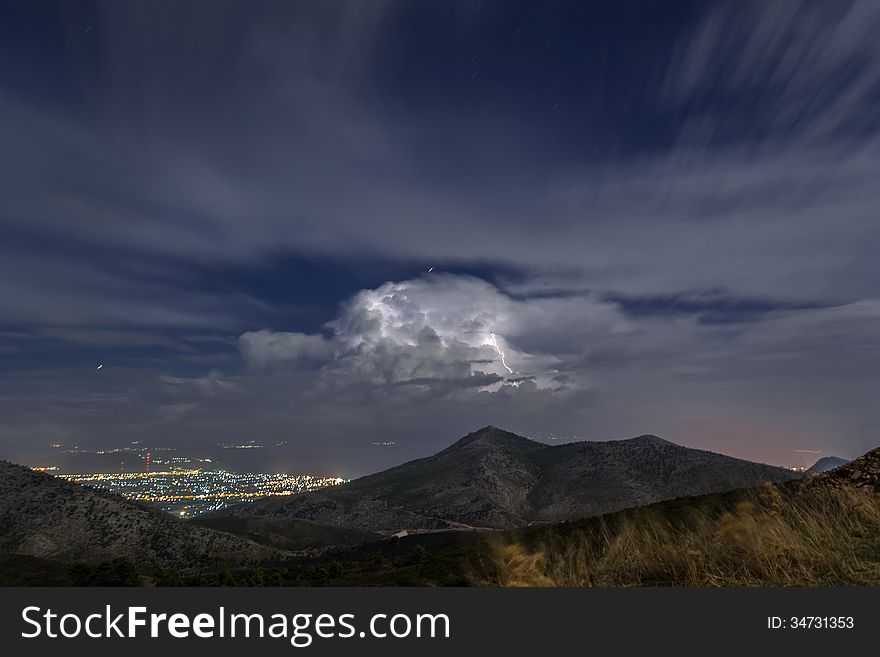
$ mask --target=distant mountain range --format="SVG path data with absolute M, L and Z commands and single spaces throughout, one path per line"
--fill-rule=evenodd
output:
M 217 512 L 214 516 L 298 518 L 326 525 L 376 531 L 451 529 L 472 527 L 500 529 L 577 519 L 678 497 L 699 495 L 797 478 L 792 471 L 677 445 L 654 436 L 642 436 L 626 440 L 603 442 L 582 442 L 551 446 L 490 426 L 467 435 L 443 451 L 337 487 L 286 498 L 266 499 Z

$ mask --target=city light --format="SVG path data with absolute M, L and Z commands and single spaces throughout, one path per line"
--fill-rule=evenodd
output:
M 340 484 L 347 480 L 341 478 L 305 475 L 250 473 L 235 473 L 222 470 L 172 469 L 163 471 L 77 474 L 58 474 L 54 476 L 76 483 L 118 494 L 128 499 L 149 504 L 174 515 L 190 517 L 222 508 L 233 503 L 253 501 L 260 498 L 292 495 Z

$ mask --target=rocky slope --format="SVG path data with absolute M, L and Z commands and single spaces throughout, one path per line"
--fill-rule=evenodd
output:
M 858 458 L 835 468 L 811 477 L 804 482 L 804 487 L 825 486 L 836 488 L 853 487 L 880 492 L 880 448 L 875 448 Z
M 26 467 L 0 461 L 0 554 L 29 556 L 61 562 L 84 561 L 93 562 L 121 557 L 129 559 L 142 568 L 189 568 L 208 561 L 215 563 L 245 564 L 282 556 L 280 552 L 237 536 L 187 524 L 161 512 L 152 510 L 119 497 L 33 471 Z
M 580 518 L 677 497 L 702 494 L 789 480 L 798 476 L 787 470 L 679 446 L 651 435 L 611 442 L 581 442 L 552 447 L 493 427 L 486 427 L 465 437 L 434 456 L 418 460 L 323 491 L 233 507 L 220 513 L 242 516 L 295 517 L 330 525 L 380 531 L 403 529 L 437 529 L 463 527 L 509 528 L 523 525 Z

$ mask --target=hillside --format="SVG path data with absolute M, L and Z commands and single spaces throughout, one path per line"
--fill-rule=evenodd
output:
M 860 488 L 876 492 L 880 490 L 880 448 L 876 448 L 857 459 L 811 477 L 802 483 L 807 488 L 822 486 L 838 488 L 845 487 Z
M 843 466 L 807 479 L 686 499 L 673 500 L 574 523 L 515 531 L 488 545 L 489 550 L 470 560 L 476 583 L 493 585 L 584 586 L 880 586 L 880 447 Z
M 880 586 L 880 449 L 876 449 L 848 465 L 824 475 L 756 487 L 666 501 L 571 522 L 527 527 L 501 532 L 447 532 L 411 535 L 399 540 L 364 546 L 330 556 L 343 562 L 345 567 L 325 585 L 432 585 L 549 586 Z
M 217 563 L 246 564 L 281 556 L 279 552 L 237 536 L 187 524 L 161 512 L 127 501 L 120 497 L 75 484 L 0 460 L 0 555 L 13 555 L 65 563 L 77 561 L 95 562 L 112 559 L 128 559 L 142 569 L 163 568 L 187 569 L 206 562 Z
M 329 489 L 283 499 L 261 501 L 224 510 L 219 515 L 301 518 L 324 524 L 378 531 L 405 529 L 449 529 L 466 527 L 509 528 L 536 523 L 548 523 L 586 517 L 682 496 L 692 496 L 796 478 L 791 471 L 676 445 L 653 436 L 606 442 L 581 442 L 551 447 L 491 426 L 466 436 L 434 456 L 417 460 Z
M 315 550 L 332 546 L 350 546 L 377 541 L 381 538 L 378 534 L 362 530 L 322 525 L 306 520 L 295 518 L 271 517 L 216 516 L 203 516 L 187 521 L 189 524 L 243 536 L 257 543 L 274 547 L 280 549 L 300 552 Z

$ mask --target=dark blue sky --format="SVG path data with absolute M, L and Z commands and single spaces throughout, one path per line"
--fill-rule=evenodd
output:
M 52 442 L 113 446 L 134 438 L 188 450 L 245 436 L 289 442 L 277 465 L 356 474 L 435 451 L 472 429 L 491 423 L 529 435 L 563 434 L 602 440 L 652 432 L 684 444 L 789 465 L 800 447 L 852 457 L 876 445 L 877 406 L 870 393 L 878 358 L 877 174 L 880 11 L 870 2 L 793 4 L 664 2 L 386 2 L 10 2 L 0 7 L 0 150 L 4 204 L 0 216 L 0 454 L 33 461 Z

